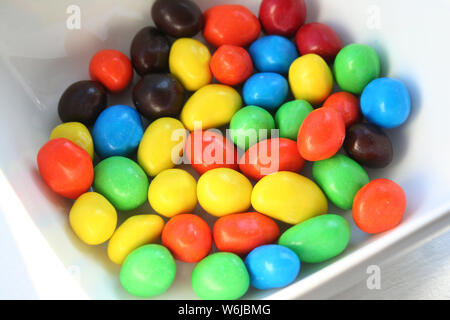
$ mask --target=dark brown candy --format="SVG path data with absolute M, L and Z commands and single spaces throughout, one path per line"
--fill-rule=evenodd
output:
M 353 125 L 347 129 L 346 138 L 344 143 L 344 147 L 349 156 L 362 165 L 372 168 L 382 168 L 387 166 L 392 161 L 393 155 L 393 151 L 392 144 L 388 136 L 383 131 L 373 124 L 365 123 L 359 123 Z
M 86 125 L 90 125 L 94 123 L 98 116 L 107 106 L 107 91 L 101 83 L 96 81 L 87 80 L 85 81 L 81 81 L 74 83 L 67 88 L 62 95 L 59 101 L 58 110 L 59 116 L 62 122 L 80 122 Z
M 182 108 L 184 100 L 184 88 L 177 79 L 170 74 L 150 74 L 143 77 L 135 86 L 133 92 L 133 101 L 137 109 L 143 116 L 149 120 L 167 116 L 172 117 L 178 116 Z
M 176 38 L 185 37 L 193 37 L 203 28 L 203 16 L 201 11 L 197 4 L 190 0 L 156 0 L 153 6 L 151 12 L 153 20 L 157 27 L 167 34 Z
M 134 68 L 139 75 L 143 76 L 152 72 L 162 72 L 168 70 L 168 62 L 170 47 L 169 40 L 164 34 L 154 27 L 145 27 L 138 32 L 133 39 L 130 51 L 131 60 Z

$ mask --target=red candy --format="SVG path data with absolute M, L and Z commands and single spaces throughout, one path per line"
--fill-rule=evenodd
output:
M 302 157 L 309 161 L 317 161 L 327 159 L 336 154 L 343 144 L 345 137 L 345 124 L 343 118 L 340 113 L 332 108 L 319 108 L 310 113 L 304 120 L 300 128 L 297 139 L 298 149 Z
M 259 17 L 264 29 L 267 34 L 275 34 L 290 37 L 294 36 L 297 30 L 304 24 L 306 17 L 306 6 L 304 0 L 263 0 L 260 7 Z
M 255 248 L 267 244 L 273 243 L 279 237 L 280 231 L 278 225 L 270 218 L 256 212 L 245 213 L 233 214 L 222 217 L 217 220 L 213 228 L 213 235 L 215 244 L 219 251 L 231 252 L 240 255 L 245 255 Z
M 204 36 L 207 42 L 217 47 L 228 44 L 229 45 L 234 45 L 243 47 L 256 40 L 260 33 L 261 27 L 258 18 L 247 8 L 241 5 L 217 5 L 207 10 L 204 14 L 205 23 L 204 32 Z
M 334 109 L 342 115 L 344 122 L 347 127 L 357 122 L 361 119 L 361 114 L 359 100 L 357 97 L 350 93 L 346 92 L 337 92 L 328 97 L 324 103 L 322 107 L 327 108 L 329 107 Z
M 305 55 L 311 53 L 317 54 L 318 55 L 328 62 L 332 62 L 343 46 L 340 38 L 336 32 L 329 26 L 321 23 L 310 23 L 301 27 L 296 34 L 296 41 L 297 47 L 301 55 Z
M 69 140 L 62 138 L 49 140 L 39 151 L 37 157 L 37 162 L 40 173 L 46 184 L 55 192 L 65 197 L 72 199 L 76 199 L 90 188 L 92 184 L 94 176 L 94 171 L 92 161 L 89 154 L 83 149 Z
M 193 168 L 199 173 L 202 174 L 212 169 L 219 168 L 229 168 L 238 171 L 237 152 L 236 148 L 232 142 L 221 134 L 217 132 L 208 130 L 209 131 L 195 131 L 190 134 L 186 142 L 186 155 Z
M 258 180 L 269 174 L 280 171 L 286 171 L 299 172 L 303 167 L 305 162 L 299 153 L 296 142 L 285 138 L 275 138 L 262 141 L 250 147 L 247 151 L 241 158 L 239 162 L 239 168 L 246 176 L 255 180 Z
M 253 64 L 250 55 L 244 48 L 231 45 L 221 45 L 216 51 L 212 57 L 210 64 L 211 71 L 216 79 L 223 84 L 234 86 L 240 84 L 246 80 L 252 75 L 253 69 Z
M 403 216 L 406 206 L 406 197 L 404 191 L 399 185 L 392 181 L 387 179 L 378 179 L 372 181 L 359 190 L 354 199 L 353 204 L 353 218 L 357 226 L 363 231 L 372 234 L 383 232 L 393 228 L 399 224 Z
M 212 237 L 211 230 L 207 223 L 204 220 L 197 216 L 192 214 L 183 214 L 172 217 L 166 224 L 163 229 L 161 238 L 162 240 L 162 244 L 169 249 L 177 260 L 190 263 L 198 262 L 208 255 L 212 246 Z
M 119 92 L 126 88 L 132 79 L 133 73 L 132 65 L 128 57 L 120 51 L 114 50 L 103 50 L 96 53 L 92 58 L 90 62 L 89 68 L 91 79 L 101 82 L 110 92 Z

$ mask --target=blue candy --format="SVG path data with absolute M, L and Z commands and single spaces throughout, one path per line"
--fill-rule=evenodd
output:
M 369 83 L 364 90 L 361 97 L 361 110 L 366 119 L 370 122 L 384 128 L 394 128 L 399 126 L 405 122 L 409 116 L 411 108 L 411 102 L 409 92 L 403 83 L 398 80 L 390 78 L 379 78 Z
M 256 68 L 261 72 L 274 72 L 283 74 L 287 74 L 292 63 L 299 56 L 295 45 L 290 40 L 284 37 L 276 35 L 269 35 L 261 38 L 255 41 L 249 48 L 249 52 Z
M 243 99 L 247 105 L 254 105 L 271 110 L 277 109 L 278 107 L 282 105 L 287 98 L 289 89 L 287 80 L 282 76 L 276 73 L 257 73 L 249 78 L 245 83 L 243 89 Z
M 288 248 L 278 245 L 263 245 L 252 250 L 245 259 L 245 264 L 250 275 L 250 281 L 251 285 L 258 289 L 264 290 L 265 289 L 278 288 L 286 286 L 293 282 L 296 278 L 300 270 L 300 262 L 298 257 L 295 252 Z
M 136 151 L 144 133 L 139 113 L 131 107 L 124 105 L 116 105 L 105 109 L 98 117 L 94 125 L 92 133 L 96 153 L 102 158 L 105 158 L 113 156 L 130 156 Z

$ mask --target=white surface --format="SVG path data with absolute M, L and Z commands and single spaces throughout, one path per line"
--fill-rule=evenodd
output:
M 150 1 L 132 0 L 105 0 L 25 1 L 3 0 L 0 4 L 0 102 L 2 113 L 0 120 L 0 170 L 9 182 L 1 186 L 7 188 L 21 200 L 12 208 L 9 198 L 1 198 L 2 206 L 7 208 L 3 222 L 8 223 L 22 257 L 7 267 L 19 269 L 23 260 L 38 296 L 42 297 L 42 285 L 50 281 L 64 289 L 56 294 L 64 297 L 77 293 L 72 290 L 73 277 L 63 276 L 76 270 L 76 279 L 85 294 L 93 298 L 131 298 L 121 288 L 118 279 L 118 268 L 107 259 L 104 246 L 90 247 L 80 243 L 69 228 L 67 218 L 70 202 L 55 195 L 44 185 L 36 169 L 35 158 L 38 150 L 47 140 L 51 129 L 59 123 L 56 110 L 59 97 L 67 86 L 76 81 L 88 78 L 88 60 L 98 49 L 113 48 L 128 53 L 132 36 L 142 27 L 150 23 Z M 351 286 L 364 276 L 362 271 L 367 263 L 383 261 L 449 224 L 450 206 L 450 168 L 447 163 L 450 157 L 448 121 L 450 110 L 448 100 L 450 64 L 446 63 L 450 44 L 445 40 L 450 21 L 447 17 L 450 7 L 450 3 L 444 0 L 435 0 L 432 5 L 417 1 L 314 0 L 308 2 L 308 20 L 328 23 L 338 31 L 345 43 L 358 42 L 372 45 L 381 56 L 383 75 L 395 77 L 403 81 L 411 92 L 413 107 L 411 118 L 404 127 L 387 132 L 392 138 L 395 152 L 394 161 L 386 170 L 368 171 L 371 178 L 385 177 L 393 179 L 403 187 L 407 195 L 408 205 L 402 225 L 387 233 L 370 237 L 357 229 L 352 221 L 350 212 L 342 213 L 352 226 L 351 242 L 346 252 L 337 258 L 322 264 L 303 267 L 300 279 L 289 287 L 278 291 L 257 292 L 252 289 L 245 298 L 322 298 L 329 297 Z M 174 285 L 161 298 L 194 299 L 189 280 L 192 265 L 180 264 Z M 82 30 L 66 30 L 66 7 L 74 4 L 80 7 L 82 15 Z M 45 276 L 45 273 L 30 273 L 33 258 L 42 258 L 59 277 Z M 131 103 L 129 91 L 110 99 L 110 103 Z M 259 0 L 240 1 L 256 12 Z M 212 5 L 213 1 L 199 0 L 203 9 Z M 19 223 L 24 216 L 27 222 L 24 227 Z M 135 211 L 142 212 L 149 210 L 148 206 Z M 15 209 L 24 214 L 15 217 Z M 220 0 L 215 3 L 229 3 L 229 0 Z M 310 176 L 309 167 L 303 173 Z M 122 220 L 130 214 L 121 214 Z M 330 212 L 340 212 L 331 207 Z
M 360 300 L 375 299 L 379 300 L 388 299 L 393 299 L 397 300 L 404 299 L 431 299 L 450 300 L 450 231 L 443 235 L 429 242 L 400 258 L 390 263 L 380 265 L 381 274 L 380 289 L 376 289 L 368 290 L 365 279 L 354 286 L 333 297 L 333 299 L 345 299 Z

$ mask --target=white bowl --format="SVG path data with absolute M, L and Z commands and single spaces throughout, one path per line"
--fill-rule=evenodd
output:
M 60 123 L 57 112 L 58 100 L 65 88 L 73 82 L 89 78 L 88 65 L 90 57 L 99 49 L 118 49 L 129 55 L 130 40 L 140 28 L 152 24 L 150 16 L 151 1 L 88 0 L 40 1 L 3 0 L 0 5 L 0 97 L 2 114 L 0 121 L 0 210 L 3 214 L 0 225 L 7 225 L 13 240 L 10 249 L 20 255 L 24 265 L 9 263 L 0 264 L 2 274 L 20 273 L 22 281 L 12 281 L 13 277 L 3 276 L 1 293 L 7 296 L 8 287 L 23 287 L 23 294 L 32 289 L 38 298 L 132 298 L 121 287 L 118 276 L 120 268 L 109 261 L 104 246 L 90 247 L 78 240 L 69 227 L 67 216 L 71 202 L 52 193 L 41 180 L 36 165 L 36 153 L 47 140 L 51 129 Z M 244 298 L 326 298 L 366 276 L 366 268 L 371 264 L 378 264 L 449 226 L 450 192 L 450 132 L 449 128 L 450 104 L 445 95 L 450 92 L 448 53 L 450 48 L 446 33 L 450 28 L 450 2 L 443 0 L 436 0 L 431 3 L 415 0 L 379 1 L 345 0 L 307 0 L 307 20 L 327 23 L 336 29 L 346 44 L 357 42 L 373 46 L 382 59 L 382 74 L 402 80 L 409 89 L 412 99 L 412 114 L 405 126 L 388 132 L 392 139 L 395 153 L 393 163 L 386 169 L 368 171 L 371 178 L 387 177 L 398 182 L 407 193 L 408 205 L 402 224 L 390 232 L 371 237 L 356 228 L 349 212 L 342 213 L 352 225 L 351 242 L 346 251 L 335 259 L 318 265 L 303 265 L 301 274 L 295 283 L 285 289 L 266 291 L 251 290 Z M 160 299 L 196 299 L 190 285 L 190 275 L 193 265 L 178 263 L 178 273 L 173 285 Z M 257 13 L 260 1 L 197 0 L 203 10 L 215 4 L 242 3 Z M 73 8 L 81 10 L 81 29 L 69 30 L 65 24 Z M 111 98 L 110 103 L 131 104 L 130 91 Z M 150 208 L 144 207 L 135 212 L 147 212 Z

